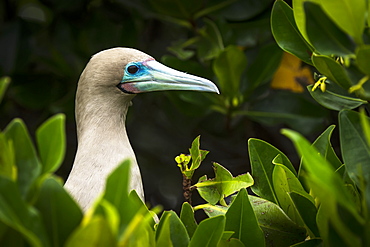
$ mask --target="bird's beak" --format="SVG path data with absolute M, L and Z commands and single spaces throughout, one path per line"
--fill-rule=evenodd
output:
M 116 86 L 125 93 L 131 93 L 135 94 L 138 93 L 155 91 L 178 90 L 200 91 L 207 92 L 214 92 L 219 94 L 219 90 L 215 84 L 209 80 L 172 69 L 154 60 L 147 60 L 149 61 L 129 63 L 125 69 L 125 74 L 121 82 Z

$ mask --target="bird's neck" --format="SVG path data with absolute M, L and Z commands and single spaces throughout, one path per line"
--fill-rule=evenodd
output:
M 73 167 L 66 184 L 67 189 L 71 191 L 73 196 L 77 199 L 83 208 L 89 207 L 95 199 L 104 189 L 107 176 L 123 161 L 127 159 L 131 159 L 131 178 L 130 185 L 131 189 L 135 189 L 143 199 L 143 191 L 140 172 L 136 160 L 135 155 L 132 149 L 126 132 L 125 121 L 131 98 L 123 100 L 121 98 L 118 103 L 111 99 L 107 105 L 107 101 L 101 102 L 96 98 L 94 104 L 84 104 L 84 102 L 78 102 L 79 98 L 77 96 L 76 109 L 76 116 L 78 143 L 78 147 Z

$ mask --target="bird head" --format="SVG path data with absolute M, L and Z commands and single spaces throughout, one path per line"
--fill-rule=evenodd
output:
M 152 57 L 138 50 L 130 48 L 113 48 L 98 53 L 93 56 L 86 68 L 85 72 L 91 74 L 87 77 L 92 78 L 102 83 L 94 86 L 101 87 L 113 87 L 126 94 L 135 94 L 156 91 L 179 90 L 195 91 L 212 92 L 219 93 L 217 86 L 209 80 L 172 69 L 158 62 Z

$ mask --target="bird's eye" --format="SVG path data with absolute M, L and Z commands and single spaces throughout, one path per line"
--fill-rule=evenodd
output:
M 131 74 L 135 74 L 139 69 L 140 68 L 136 65 L 130 65 L 129 67 L 128 65 L 127 71 Z

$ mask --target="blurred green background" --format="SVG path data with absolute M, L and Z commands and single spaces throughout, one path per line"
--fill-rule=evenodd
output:
M 211 151 L 201 168 L 196 171 L 195 178 L 205 174 L 213 178 L 212 161 L 217 161 L 236 175 L 250 171 L 248 158 L 247 141 L 250 137 L 263 139 L 282 150 L 298 165 L 299 161 L 291 144 L 279 131 L 284 127 L 293 128 L 312 140 L 331 123 L 335 122 L 336 115 L 318 105 L 304 88 L 313 81 L 310 68 L 281 51 L 272 37 L 270 25 L 270 17 L 273 0 L 177 0 L 93 0 L 64 0 L 2 0 L 0 4 L 0 76 L 11 76 L 12 82 L 0 107 L 0 128 L 3 129 L 15 116 L 24 119 L 31 133 L 49 116 L 61 112 L 67 114 L 67 135 L 68 147 L 66 159 L 58 174 L 65 179 L 71 168 L 77 144 L 74 117 L 74 100 L 76 85 L 80 74 L 91 56 L 104 49 L 115 47 L 133 47 L 149 54 L 168 66 L 213 80 L 221 88 L 221 95 L 205 94 L 189 92 L 161 92 L 141 94 L 134 98 L 127 121 L 128 133 L 142 172 L 147 201 L 154 205 L 161 204 L 166 209 L 178 210 L 182 202 L 182 176 L 174 160 L 175 155 L 188 152 L 191 142 L 196 136 L 201 135 L 201 148 Z M 199 198 L 194 194 L 194 204 L 199 204 Z

